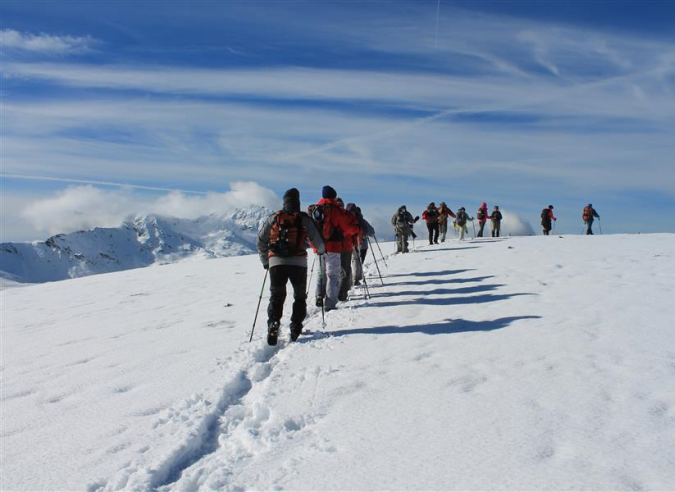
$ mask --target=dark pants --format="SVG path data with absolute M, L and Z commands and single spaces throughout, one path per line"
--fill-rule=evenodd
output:
M 500 235 L 500 221 L 493 221 L 492 226 L 493 226 L 492 231 L 492 237 L 499 237 Z
M 283 265 L 279 265 L 270 268 L 270 301 L 268 307 L 268 322 L 273 321 L 280 321 L 283 314 L 283 308 L 287 293 L 286 290 L 286 285 L 289 279 L 294 291 L 294 297 L 293 310 L 291 318 L 291 322 L 297 324 L 301 324 L 304 320 L 306 316 L 306 293 L 307 267 Z
M 364 264 L 365 262 L 368 251 L 368 248 L 364 248 L 366 249 L 361 249 L 360 252 L 361 263 Z
M 436 221 L 435 223 L 427 223 L 427 226 L 429 234 L 429 240 L 430 244 L 438 243 L 439 231 L 439 225 Z
M 592 227 L 593 223 L 593 220 L 589 220 L 591 221 L 586 221 L 587 230 L 586 231 L 586 235 L 593 235 Z
M 477 235 L 477 237 L 483 237 L 483 234 L 486 221 L 479 221 L 479 231 Z
M 352 273 L 351 269 L 352 251 L 342 252 L 341 254 L 341 272 L 340 276 L 339 287 L 338 300 L 344 301 L 348 299 L 347 298 L 349 291 L 351 287 L 351 277 Z

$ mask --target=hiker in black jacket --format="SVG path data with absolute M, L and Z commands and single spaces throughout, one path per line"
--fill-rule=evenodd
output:
M 492 237 L 500 237 L 500 226 L 502 218 L 503 218 L 498 206 L 494 206 L 493 212 L 490 217 L 492 226 Z

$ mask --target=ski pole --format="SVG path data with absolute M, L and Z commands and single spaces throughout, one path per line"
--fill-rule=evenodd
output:
M 311 287 L 311 282 L 313 274 L 315 264 L 316 260 L 316 254 L 313 259 L 311 270 L 309 279 L 307 283 L 307 287 L 306 296 L 310 295 L 309 294 L 309 291 Z
M 326 325 L 325 320 L 325 315 L 324 304 L 326 296 L 327 279 L 324 270 L 323 265 L 325 265 L 324 259 L 324 255 L 319 255 L 319 270 L 318 272 L 319 276 L 319 280 L 321 283 L 322 300 L 321 304 L 322 320 L 322 328 L 325 328 Z
M 374 251 L 370 242 L 369 238 L 366 236 L 369 246 L 375 262 L 376 267 L 378 271 L 378 274 L 380 278 L 382 284 L 384 287 L 384 283 L 382 277 L 377 260 Z M 364 276 L 365 278 L 365 274 L 364 272 Z
M 383 261 L 386 267 L 388 268 L 388 266 L 386 262 L 386 260 L 383 254 L 376 236 L 373 236 L 377 245 Z
M 251 343 L 256 323 L 263 294 L 265 285 L 268 275 L 269 271 L 269 267 L 268 267 L 265 274 L 264 279 L 262 286 L 256 311 L 253 324 L 251 333 L 249 341 L 249 343 Z
M 358 259 L 360 263 L 362 272 L 363 282 L 364 282 L 365 294 L 366 299 L 368 299 L 371 297 L 369 292 L 369 288 L 367 282 L 364 267 L 363 269 L 363 264 L 361 261 L 360 256 L 358 256 L 358 252 L 355 247 L 355 251 L 357 252 Z

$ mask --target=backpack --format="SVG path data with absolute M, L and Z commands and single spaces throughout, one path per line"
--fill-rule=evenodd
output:
M 583 210 L 582 218 L 584 222 L 588 222 L 588 221 L 593 219 L 593 209 L 590 207 L 586 206 Z
M 327 204 L 313 204 L 308 207 L 308 213 L 310 217 L 314 222 L 324 241 L 329 241 L 333 242 L 338 241 L 342 241 L 344 237 L 340 229 L 333 226 L 327 218 L 327 213 L 333 205 Z
M 409 224 L 407 216 L 407 212 L 403 211 L 402 211 L 398 213 L 398 215 L 396 223 L 397 227 L 407 227 Z
M 269 240 L 270 251 L 273 255 L 281 257 L 290 257 L 295 256 L 304 251 L 304 246 L 307 233 L 306 229 L 302 226 L 302 215 L 298 213 L 289 214 L 279 210 L 275 215 L 275 218 L 270 231 Z
M 476 218 L 480 220 L 484 219 L 485 217 L 485 211 L 483 208 L 479 208 L 477 212 Z
M 549 221 L 550 219 L 549 209 L 547 208 L 546 208 L 542 210 L 541 215 L 541 219 L 545 221 Z
M 466 224 L 467 220 L 467 215 L 465 211 L 461 210 L 457 212 L 456 217 L 456 224 L 460 226 L 464 226 Z

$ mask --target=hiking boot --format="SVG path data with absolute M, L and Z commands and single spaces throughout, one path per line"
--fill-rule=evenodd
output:
M 296 341 L 301 333 L 302 333 L 302 329 L 303 327 L 302 323 L 294 323 L 292 322 L 290 326 L 291 330 L 291 341 Z
M 348 300 L 348 296 L 346 295 L 339 295 L 338 297 L 338 301 L 341 302 L 346 302 Z
M 357 286 L 361 285 L 361 282 L 359 280 L 355 280 L 353 284 L 353 285 Z
M 316 297 L 316 304 L 315 302 L 316 307 L 320 307 L 323 306 L 323 298 L 321 297 Z
M 268 321 L 268 332 L 267 341 L 270 346 L 274 346 L 277 345 L 279 329 L 280 325 L 279 321 Z

